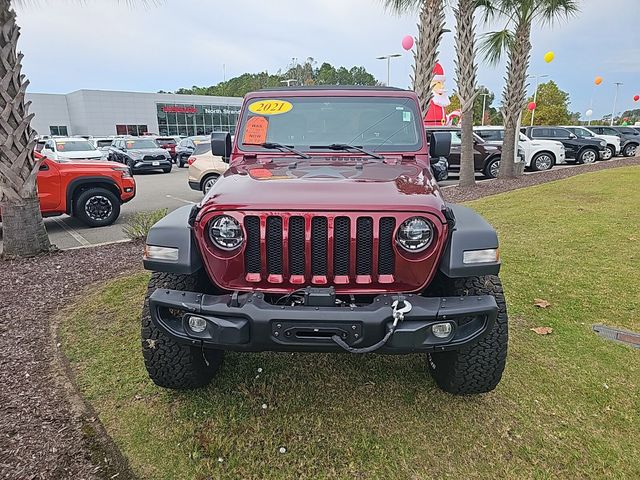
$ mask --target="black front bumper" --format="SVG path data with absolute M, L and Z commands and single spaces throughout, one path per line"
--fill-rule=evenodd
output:
M 279 306 L 267 303 L 259 292 L 236 295 L 211 295 L 163 289 L 157 289 L 150 298 L 150 313 L 155 325 L 178 342 L 209 348 L 242 351 L 289 351 L 334 352 L 343 351 L 330 337 L 338 334 L 350 347 L 361 348 L 375 344 L 383 338 L 393 322 L 391 304 L 398 296 L 385 294 L 375 297 L 371 304 L 358 307 L 327 307 Z M 377 352 L 384 353 L 404 353 L 454 350 L 481 339 L 494 325 L 498 310 L 494 297 L 488 295 L 459 297 L 426 297 L 408 294 L 405 299 L 413 305 L 387 343 Z M 431 329 L 432 324 L 451 321 L 453 331 L 447 339 L 436 338 Z M 190 329 L 188 318 L 194 315 L 205 319 L 207 326 L 203 332 L 197 333 Z

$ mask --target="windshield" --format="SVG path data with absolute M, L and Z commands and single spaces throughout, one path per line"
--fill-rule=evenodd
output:
M 193 152 L 194 155 L 199 155 L 211 152 L 211 143 L 209 142 L 202 142 L 197 144 L 196 144 L 195 148 Z
M 176 141 L 172 138 L 159 138 L 157 139 L 156 140 L 157 144 L 161 146 L 171 145 L 175 145 L 176 143 Z
M 286 99 L 253 99 L 244 110 L 239 131 L 239 146 L 240 150 L 261 151 L 261 143 L 276 143 L 291 146 L 298 150 L 309 150 L 314 146 L 328 146 L 336 144 L 345 144 L 363 147 L 370 151 L 416 151 L 422 147 L 422 120 L 417 111 L 417 105 L 411 98 L 375 97 L 286 97 Z
M 101 148 L 110 146 L 112 144 L 112 140 L 97 140 L 96 143 L 97 148 Z
M 581 138 L 590 138 L 594 136 L 593 133 L 585 129 L 581 128 L 575 128 L 570 130 L 578 137 Z
M 157 144 L 153 140 L 146 139 L 142 140 L 126 140 L 126 149 L 153 149 L 158 148 Z
M 56 141 L 56 149 L 60 152 L 88 151 L 96 150 L 92 144 L 87 141 Z

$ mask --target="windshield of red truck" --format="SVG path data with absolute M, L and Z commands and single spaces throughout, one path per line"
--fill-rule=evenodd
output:
M 314 147 L 341 144 L 355 145 L 371 151 L 388 152 L 418 151 L 422 146 L 422 123 L 417 110 L 417 104 L 411 97 L 366 97 L 269 97 L 252 99 L 244 109 L 239 128 L 238 147 L 244 151 L 266 151 L 260 144 L 276 143 L 289 146 L 301 151 L 319 151 Z

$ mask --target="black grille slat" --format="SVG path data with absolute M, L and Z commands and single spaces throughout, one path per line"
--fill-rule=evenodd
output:
M 267 274 L 283 274 L 282 259 L 282 249 L 283 227 L 282 217 L 276 216 L 271 216 L 267 218 L 266 225 L 266 252 Z
M 305 222 L 304 217 L 298 216 L 292 216 L 289 220 L 288 245 L 289 269 L 290 275 L 305 275 Z
M 311 224 L 311 258 L 312 276 L 327 276 L 327 234 L 327 217 L 313 217 Z
M 373 235 L 373 221 L 371 217 L 359 217 L 357 220 L 356 243 L 356 275 L 371 275 L 372 272 Z
M 334 224 L 334 246 L 333 251 L 334 271 L 334 275 L 344 276 L 349 274 L 350 254 L 350 221 L 349 217 L 340 216 L 342 217 L 336 217 Z
M 390 275 L 394 273 L 395 267 L 395 256 L 393 248 L 393 234 L 395 227 L 395 219 L 392 217 L 384 217 L 380 219 L 379 230 L 378 259 L 378 273 L 381 275 Z
M 244 222 L 247 235 L 247 242 L 245 250 L 245 268 L 248 273 L 261 273 L 260 235 L 260 221 L 258 216 L 246 216 Z

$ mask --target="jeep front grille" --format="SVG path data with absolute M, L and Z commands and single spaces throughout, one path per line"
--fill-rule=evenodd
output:
M 248 215 L 243 219 L 247 238 L 244 256 L 246 276 L 260 282 L 262 278 L 270 283 L 289 283 L 293 285 L 308 284 L 370 284 L 374 282 L 392 282 L 395 268 L 395 253 L 393 242 L 396 220 L 392 217 L 376 217 L 352 214 L 334 216 L 320 215 Z

